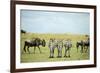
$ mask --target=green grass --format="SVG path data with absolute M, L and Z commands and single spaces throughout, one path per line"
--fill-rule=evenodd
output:
M 70 34 L 37 34 L 27 33 L 25 34 L 21 34 L 21 58 L 20 56 L 21 60 L 22 63 L 35 62 L 47 62 L 51 61 L 49 62 L 60 61 L 64 61 L 79 60 L 85 60 L 89 59 L 89 51 L 86 53 L 80 53 L 80 49 L 78 53 L 77 50 L 75 46 L 76 42 L 76 41 L 81 40 L 83 40 L 87 38 L 83 35 L 78 35 L 72 34 L 74 35 Z M 48 41 L 50 38 L 61 39 L 66 40 L 67 39 L 71 39 L 73 44 L 73 47 L 71 49 L 71 57 L 69 58 L 65 58 L 64 55 L 64 50 L 65 50 L 63 47 L 62 52 L 62 58 L 57 58 L 58 52 L 57 53 L 57 48 L 55 48 L 54 54 L 54 58 L 49 58 L 50 53 L 49 49 L 47 45 L 48 45 Z M 33 37 L 38 37 L 42 39 L 45 39 L 46 41 L 46 47 L 44 47 L 40 46 L 42 53 L 40 53 L 38 48 L 37 47 L 34 55 L 34 47 L 30 47 L 29 49 L 30 51 L 30 55 L 27 51 L 26 53 L 23 51 L 24 43 L 25 40 L 35 38 Z

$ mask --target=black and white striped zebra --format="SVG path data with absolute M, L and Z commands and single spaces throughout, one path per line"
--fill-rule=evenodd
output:
M 67 40 L 66 39 L 64 43 L 65 51 L 64 57 L 70 57 L 70 52 L 72 45 L 72 43 L 70 39 Z
M 48 46 L 50 50 L 50 54 L 49 58 L 53 58 L 54 56 L 54 50 L 57 46 L 56 41 L 55 43 L 55 39 L 50 39 L 48 45 Z
M 58 56 L 56 57 L 61 58 L 62 57 L 62 53 L 63 45 L 63 41 L 61 40 L 59 40 L 58 39 L 57 44 Z
M 62 57 L 62 53 L 63 43 L 61 40 L 50 39 L 48 45 L 48 46 L 50 50 L 50 56 L 48 57 L 53 58 L 54 57 L 54 53 L 55 47 L 58 51 L 58 57 L 57 55 L 58 58 Z

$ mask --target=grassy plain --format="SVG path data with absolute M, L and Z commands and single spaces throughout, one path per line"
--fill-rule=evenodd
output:
M 20 55 L 21 61 L 22 63 L 35 62 L 47 62 L 51 61 L 49 62 L 60 61 L 64 61 L 79 60 L 85 60 L 89 59 L 89 51 L 86 53 L 80 53 L 80 48 L 78 53 L 76 47 L 76 42 L 81 40 L 85 40 L 86 38 L 86 36 L 85 35 L 73 34 L 51 34 L 47 33 L 49 34 L 45 34 L 31 33 L 24 33 L 26 34 L 21 33 L 21 50 L 20 48 L 21 52 L 20 51 L 21 55 L 21 57 Z M 67 39 L 71 39 L 72 41 L 73 47 L 71 49 L 71 57 L 69 58 L 65 58 L 64 55 L 64 50 L 65 50 L 63 47 L 62 52 L 62 58 L 57 58 L 58 52 L 57 53 L 57 48 L 55 49 L 54 54 L 54 58 L 49 58 L 50 53 L 49 49 L 47 45 L 48 45 L 48 42 L 50 38 L 61 39 L 66 40 Z M 34 55 L 33 51 L 34 53 L 34 47 L 30 47 L 29 49 L 30 51 L 30 55 L 27 51 L 26 54 L 23 50 L 24 45 L 24 41 L 29 39 L 36 38 L 34 37 L 42 38 L 40 39 L 45 39 L 46 41 L 46 46 L 44 47 L 40 46 L 42 53 L 40 54 L 38 47 L 35 52 L 36 52 Z

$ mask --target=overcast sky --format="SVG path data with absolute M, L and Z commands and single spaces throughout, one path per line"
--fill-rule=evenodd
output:
M 89 29 L 90 21 L 90 14 L 88 13 L 84 13 L 68 12 L 59 12 L 47 11 L 43 11 L 27 10 L 21 10 L 21 29 L 22 29 L 28 32 L 39 33 L 66 33 L 81 34 L 89 34 L 89 33 L 90 27 Z

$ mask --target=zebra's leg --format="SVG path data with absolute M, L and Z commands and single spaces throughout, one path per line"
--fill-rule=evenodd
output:
M 50 48 L 50 54 L 49 58 L 51 58 L 52 54 L 52 48 Z
M 68 57 L 66 56 L 67 52 L 67 49 L 65 47 L 65 53 L 64 57 Z
M 70 57 L 70 49 L 71 48 L 67 47 L 67 51 L 66 52 L 67 56 L 65 57 Z
M 59 52 L 60 54 L 59 48 L 57 48 L 58 50 L 58 56 L 56 57 L 59 57 Z
M 62 51 L 60 47 L 58 49 L 58 57 L 57 55 L 58 58 L 62 57 Z
M 50 48 L 50 54 L 49 58 L 53 58 L 53 48 Z
M 59 57 L 62 57 L 62 48 L 59 48 Z
M 52 58 L 54 58 L 54 48 L 52 48 Z
M 49 54 L 49 59 L 51 56 L 51 50 L 49 50 L 50 56 Z M 50 49 L 50 48 L 49 47 L 49 49 Z
M 42 53 L 39 46 L 38 46 L 40 53 Z
M 68 48 L 68 57 L 70 57 L 70 48 Z

